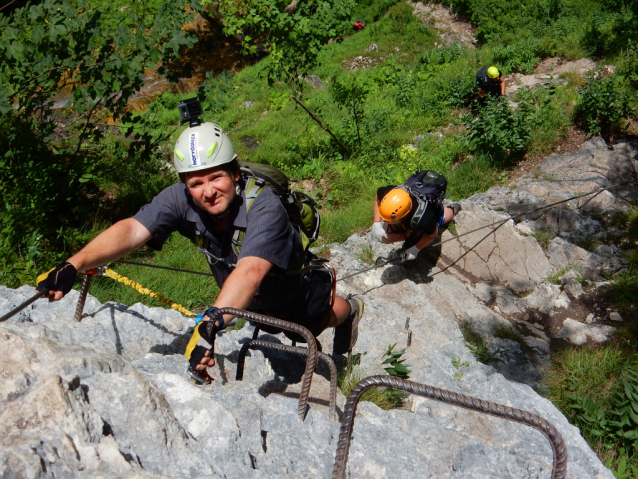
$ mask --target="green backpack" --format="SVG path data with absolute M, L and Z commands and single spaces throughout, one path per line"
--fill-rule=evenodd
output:
M 303 247 L 306 252 L 312 244 L 318 238 L 320 226 L 320 217 L 315 201 L 305 193 L 289 190 L 289 178 L 280 170 L 272 166 L 252 162 L 240 161 L 240 173 L 245 182 L 245 189 L 247 202 L 246 207 L 247 215 L 255 198 L 260 194 L 264 187 L 269 187 L 278 195 L 288 214 L 291 224 L 298 229 L 301 236 Z M 233 248 L 236 254 L 240 253 L 245 232 L 241 230 L 236 230 L 233 236 Z

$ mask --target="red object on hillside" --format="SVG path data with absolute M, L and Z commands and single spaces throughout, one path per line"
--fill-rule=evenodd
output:
M 356 20 L 353 26 L 354 29 L 358 31 L 360 31 L 364 29 L 365 27 L 365 23 L 361 20 Z

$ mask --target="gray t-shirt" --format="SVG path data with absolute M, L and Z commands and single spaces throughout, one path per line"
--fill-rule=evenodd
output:
M 286 271 L 297 268 L 303 256 L 303 248 L 299 232 L 290 224 L 286 210 L 274 192 L 266 186 L 252 203 L 248 215 L 245 206 L 246 202 L 244 189 L 231 206 L 229 227 L 221 232 L 214 232 L 209 216 L 195 204 L 184 183 L 177 183 L 165 189 L 148 204 L 142 207 L 133 217 L 146 227 L 153 237 L 146 245 L 159 251 L 171 232 L 176 231 L 197 245 L 203 247 L 214 256 L 223 260 L 215 263 L 209 259 L 211 269 L 220 288 L 233 270 L 227 264 L 236 264 L 242 257 L 257 256 L 274 264 L 271 274 L 264 279 L 250 307 L 255 312 L 278 310 L 287 304 L 298 299 L 303 292 L 304 282 L 300 275 L 284 275 Z M 238 228 L 245 231 L 242 248 L 238 257 L 235 253 L 232 246 L 233 233 Z

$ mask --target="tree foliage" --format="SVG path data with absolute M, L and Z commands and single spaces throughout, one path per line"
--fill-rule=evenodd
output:
M 140 17 L 134 9 L 118 10 L 123 20 L 118 27 L 101 22 L 102 13 L 86 0 L 45 0 L 15 10 L 11 15 L 0 15 L 0 195 L 4 239 L 11 241 L 11 231 L 21 236 L 30 231 L 38 231 L 53 239 L 53 232 L 85 222 L 87 218 L 76 218 L 90 198 L 96 198 L 101 194 L 94 180 L 114 165 L 106 161 L 104 152 L 97 154 L 102 146 L 105 131 L 115 122 L 123 122 L 129 150 L 117 146 L 119 156 L 131 152 L 130 162 L 143 160 L 142 151 L 149 153 L 154 136 L 146 129 L 141 134 L 139 128 L 145 116 L 128 113 L 128 101 L 143 85 L 145 73 L 152 68 L 176 81 L 181 72 L 168 70 L 169 63 L 177 58 L 183 46 L 192 46 L 196 40 L 180 28 L 190 18 L 185 9 L 186 0 L 163 3 L 150 22 L 148 12 Z
M 346 109 L 351 115 L 356 127 L 359 149 L 362 145 L 360 130 L 360 125 L 363 119 L 365 101 L 371 90 L 369 84 L 359 76 L 355 74 L 350 74 L 340 78 L 335 76 L 332 80 L 331 90 L 331 94 L 337 104 L 342 108 Z
M 514 112 L 509 108 L 508 102 L 501 97 L 486 100 L 486 105 L 476 107 L 473 115 L 465 116 L 465 122 L 468 128 L 466 136 L 466 141 L 470 150 L 483 152 L 489 154 L 494 160 L 503 161 L 511 155 L 523 153 L 530 133 L 530 126 L 526 120 L 529 112 L 529 105 L 523 101 L 518 110 Z
M 338 137 L 308 107 L 303 100 L 304 79 L 317 64 L 319 55 L 324 46 L 334 40 L 339 40 L 350 29 L 351 13 L 354 0 L 292 0 L 288 3 L 280 0 L 222 0 L 217 3 L 217 10 L 224 17 L 225 33 L 241 36 L 246 53 L 255 53 L 260 43 L 268 49 L 267 76 L 270 85 L 277 81 L 282 81 L 290 85 L 294 101 L 304 109 L 313 120 L 332 137 L 344 154 L 349 150 Z
M 317 58 L 324 45 L 333 40 L 338 39 L 350 30 L 352 0 L 276 0 L 220 0 L 217 7 L 224 19 L 225 33 L 242 36 L 245 49 L 250 53 L 256 52 L 260 42 L 264 44 L 269 52 L 268 71 L 268 82 L 285 81 L 298 91 L 303 92 L 303 78 L 317 63 Z

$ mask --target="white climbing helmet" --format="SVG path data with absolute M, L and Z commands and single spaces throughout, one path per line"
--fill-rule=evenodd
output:
M 175 146 L 174 153 L 174 167 L 178 174 L 196 171 L 215 167 L 229 163 L 238 157 L 229 138 L 218 125 L 207 122 L 195 126 L 189 127 L 181 133 Z

